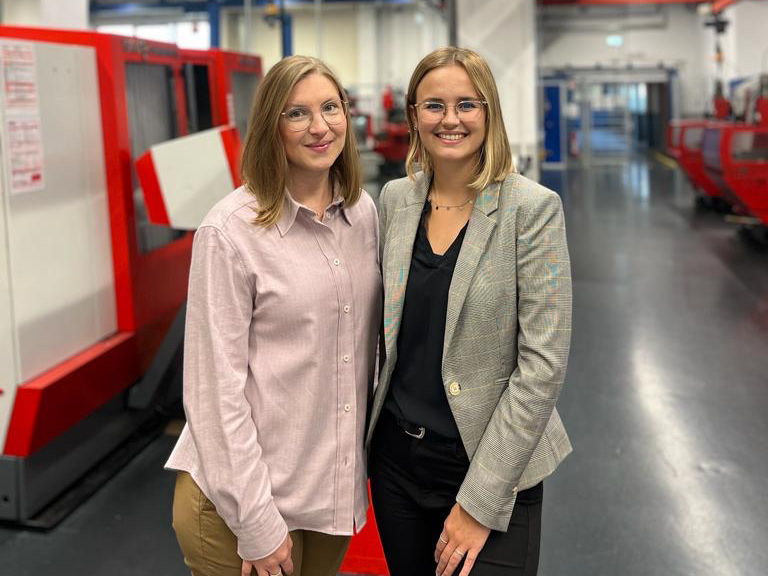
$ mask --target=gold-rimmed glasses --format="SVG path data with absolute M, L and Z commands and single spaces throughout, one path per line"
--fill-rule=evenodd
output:
M 310 126 L 314 117 L 314 112 L 307 107 L 297 106 L 289 109 L 281 113 L 281 117 L 285 119 L 289 130 L 298 132 L 307 130 Z M 320 113 L 324 121 L 330 126 L 339 124 L 345 119 L 347 102 L 342 100 L 334 99 L 323 103 L 320 109 Z

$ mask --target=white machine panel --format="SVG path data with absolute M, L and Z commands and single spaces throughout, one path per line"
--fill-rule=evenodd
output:
M 2 330 L 0 337 L 0 387 L 7 390 L 0 398 L 0 448 L 7 428 L 8 388 L 14 388 L 116 332 L 116 310 L 97 73 L 95 53 L 92 48 L 0 39 L 0 52 L 16 58 L 17 63 L 2 58 L 0 78 L 0 185 L 1 189 L 0 230 L 6 229 L 0 240 L 0 315 Z
M 211 207 L 234 188 L 227 159 L 220 134 L 220 129 L 214 128 L 152 147 L 151 151 L 169 218 L 171 227 L 178 229 L 195 230 Z
M 180 230 L 195 230 L 213 205 L 233 190 L 236 185 L 234 180 L 237 169 L 236 162 L 240 151 L 235 127 L 221 126 L 154 145 L 136 161 L 137 173 L 144 192 L 150 222 Z

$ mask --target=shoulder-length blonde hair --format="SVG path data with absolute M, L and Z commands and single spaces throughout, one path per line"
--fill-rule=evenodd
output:
M 259 207 L 254 222 L 265 227 L 271 226 L 279 219 L 283 205 L 288 171 L 288 162 L 278 128 L 281 115 L 291 93 L 298 82 L 312 74 L 322 74 L 334 84 L 342 101 L 347 101 L 347 96 L 339 80 L 326 64 L 316 58 L 304 56 L 292 56 L 283 59 L 272 67 L 258 86 L 253 101 L 241 161 L 241 176 L 249 192 L 256 196 Z M 352 205 L 359 199 L 361 192 L 361 179 L 358 153 L 354 132 L 349 125 L 348 106 L 344 105 L 347 127 L 343 150 L 330 169 L 332 184 L 336 186 L 346 205 Z
M 485 139 L 478 153 L 476 165 L 470 187 L 478 192 L 492 182 L 503 180 L 509 173 L 514 171 L 510 147 L 504 125 L 496 83 L 487 62 L 477 53 L 468 49 L 453 47 L 444 47 L 433 51 L 422 59 L 416 67 L 410 79 L 406 103 L 408 110 L 407 118 L 410 134 L 410 144 L 406 160 L 406 172 L 412 179 L 416 170 L 414 164 L 418 163 L 425 174 L 431 174 L 433 168 L 430 156 L 419 136 L 416 120 L 417 89 L 423 79 L 430 71 L 443 66 L 458 65 L 464 69 L 481 98 L 487 102 L 487 112 L 485 118 Z

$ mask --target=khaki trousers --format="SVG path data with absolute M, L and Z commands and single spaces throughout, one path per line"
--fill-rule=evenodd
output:
M 179 471 L 176 482 L 173 505 L 173 527 L 186 564 L 193 576 L 241 576 L 242 561 L 237 552 L 237 539 L 217 513 L 213 504 L 202 492 L 188 473 Z M 334 536 L 306 530 L 290 531 L 293 546 L 292 557 L 294 568 L 293 576 L 336 576 L 349 542 L 349 536 Z

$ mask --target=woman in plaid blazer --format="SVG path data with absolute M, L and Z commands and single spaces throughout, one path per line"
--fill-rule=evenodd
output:
M 391 576 L 452 575 L 533 575 L 537 573 L 541 524 L 542 482 L 572 450 L 555 405 L 564 380 L 570 341 L 571 317 L 571 278 L 562 207 L 558 195 L 514 172 L 495 83 L 487 63 L 473 51 L 451 47 L 434 51 L 421 61 L 411 77 L 407 98 L 411 142 L 407 162 L 408 177 L 388 183 L 379 196 L 383 275 L 385 288 L 384 327 L 385 359 L 374 399 L 368 436 L 373 504 Z

